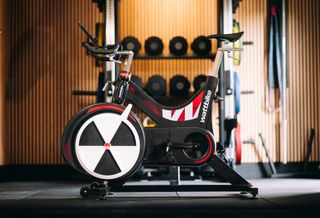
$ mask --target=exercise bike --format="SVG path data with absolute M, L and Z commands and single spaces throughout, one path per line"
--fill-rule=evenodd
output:
M 148 165 L 183 166 L 201 166 L 205 164 L 212 166 L 219 175 L 232 184 L 228 186 L 202 186 L 195 190 L 212 191 L 237 191 L 248 192 L 255 196 L 258 192 L 258 188 L 253 188 L 251 184 L 244 179 L 225 163 L 223 155 L 223 146 L 216 146 L 212 124 L 212 102 L 220 100 L 216 93 L 218 81 L 218 72 L 223 53 L 238 50 L 224 45 L 218 49 L 212 71 L 209 74 L 205 86 L 198 91 L 192 98 L 180 106 L 170 107 L 161 105 L 149 96 L 131 80 L 130 68 L 134 53 L 130 51 L 119 50 L 120 45 L 109 45 L 105 47 L 98 46 L 95 38 L 80 24 L 81 29 L 90 39 L 82 44 L 95 59 L 101 61 L 110 61 L 122 64 L 122 68 L 116 81 L 108 82 L 104 88 L 109 85 L 114 85 L 114 90 L 111 103 L 100 103 L 91 105 L 81 110 L 69 121 L 64 130 L 61 141 L 61 148 L 63 156 L 66 162 L 75 169 L 96 179 L 98 182 L 82 188 L 80 193 L 84 197 L 92 195 L 104 196 L 113 191 L 139 191 L 138 187 L 122 185 L 135 173 L 142 164 Z M 133 104 L 156 123 L 156 127 L 143 127 L 139 119 L 132 111 Z M 207 38 L 222 40 L 228 42 L 233 42 L 239 39 L 243 33 L 221 35 L 211 35 Z M 193 190 L 191 186 L 168 187 L 175 191 Z M 156 192 L 156 187 L 144 187 L 141 191 L 151 190 Z

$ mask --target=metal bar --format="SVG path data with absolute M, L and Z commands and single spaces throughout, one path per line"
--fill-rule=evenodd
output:
M 219 130 L 220 128 L 219 135 L 219 140 L 221 144 L 223 144 L 225 140 L 225 133 L 224 129 L 225 129 L 224 123 L 225 115 L 225 101 L 221 101 L 219 101 Z M 223 99 L 224 100 L 225 96 L 224 85 L 224 62 L 222 62 L 220 66 L 219 77 L 219 97 Z M 223 4 L 223 0 L 219 0 L 219 34 L 223 34 L 224 30 L 223 25 L 224 21 Z M 222 45 L 221 41 L 219 41 L 218 44 L 219 47 L 223 46 Z M 211 120 L 213 121 L 216 119 L 215 118 Z
M 314 141 L 315 133 L 315 129 L 313 128 L 312 127 L 308 142 L 307 147 L 307 152 L 306 156 L 304 160 L 304 164 L 303 171 L 306 171 L 308 163 L 310 159 L 312 150 L 312 145 Z
M 287 73 L 286 72 L 287 70 L 286 65 L 287 67 L 286 48 L 286 0 L 282 0 L 282 25 L 281 23 L 282 29 L 282 38 L 281 42 L 282 46 L 282 87 L 281 113 L 281 128 L 280 132 L 281 140 L 281 158 L 283 163 L 286 164 L 287 162 L 287 151 L 288 131 L 287 133 L 288 125 L 287 117 L 286 92 L 286 83 L 287 85 L 286 77 Z
M 123 186 L 119 186 L 111 187 L 110 190 L 112 192 L 193 192 L 198 191 L 196 192 L 225 191 L 235 191 L 233 192 L 241 191 L 239 192 L 244 191 L 249 192 L 253 194 L 258 194 L 258 188 L 253 188 L 247 185 L 125 185 Z
M 258 134 L 261 140 L 262 145 L 263 147 L 268 160 L 268 162 L 270 166 L 272 173 L 273 174 L 277 174 L 276 169 L 272 160 L 269 153 L 269 149 L 266 147 L 265 140 L 261 133 Z

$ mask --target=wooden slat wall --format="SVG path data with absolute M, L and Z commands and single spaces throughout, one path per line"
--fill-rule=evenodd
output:
M 103 20 L 96 5 L 89 0 L 67 0 L 11 0 L 10 19 L 12 31 L 11 52 L 9 59 L 10 71 L 6 86 L 6 121 L 5 129 L 8 140 L 6 145 L 8 152 L 4 155 L 9 158 L 8 163 L 13 164 L 59 164 L 63 163 L 60 153 L 60 135 L 67 121 L 79 109 L 95 101 L 95 97 L 75 97 L 71 95 L 73 89 L 95 90 L 99 69 L 80 45 L 86 37 L 78 30 L 77 21 L 82 20 L 93 33 L 95 27 L 94 24 Z M 310 128 L 315 127 L 319 132 L 319 87 L 319 36 L 319 2 L 315 0 L 288 0 L 288 57 L 289 77 L 288 100 L 289 132 L 289 146 L 288 151 L 289 161 L 302 161 L 306 150 L 306 144 Z M 275 160 L 279 160 L 279 115 L 266 112 L 265 97 L 266 93 L 267 51 L 266 1 L 242 0 L 236 16 L 245 32 L 244 41 L 254 41 L 254 45 L 245 47 L 241 66 L 237 68 L 240 75 L 242 90 L 255 90 L 255 95 L 242 95 L 240 122 L 241 120 L 243 139 L 253 138 L 257 142 L 257 146 L 243 145 L 244 162 L 267 161 L 257 136 L 258 132 L 263 132 Z M 173 36 L 184 35 L 190 43 L 197 35 L 217 32 L 217 2 L 210 0 L 161 0 L 121 0 L 119 4 L 119 38 L 129 35 L 134 35 L 143 43 L 148 36 L 157 35 L 163 39 L 165 46 L 165 53 L 168 53 L 168 42 Z M 159 73 L 168 79 L 178 73 L 186 75 L 192 81 L 195 75 L 206 73 L 211 69 L 212 62 L 208 60 L 150 60 L 146 61 L 134 60 L 132 72 L 141 76 L 145 84 L 150 75 Z M 317 132 L 315 140 L 316 149 L 313 151 L 312 160 L 319 160 L 319 133 Z
M 315 0 L 303 1 L 305 0 L 296 0 L 292 1 L 288 1 L 288 18 L 287 22 L 288 42 L 288 62 L 289 86 L 287 90 L 288 120 L 289 124 L 288 135 L 289 133 L 288 149 L 287 153 L 289 162 L 303 161 L 306 152 L 307 142 L 311 128 L 316 128 L 317 133 L 315 139 L 314 149 L 312 152 L 312 161 L 319 161 L 319 101 L 317 97 L 320 94 L 318 86 L 319 82 L 319 36 L 320 32 L 319 7 L 319 1 Z M 279 124 L 280 118 L 278 113 L 271 113 L 266 110 L 266 105 L 265 101 L 267 93 L 266 89 L 267 63 L 267 1 L 243 0 L 240 4 L 236 17 L 245 33 L 243 37 L 243 41 L 254 41 L 254 46 L 245 46 L 241 66 L 236 68 L 240 74 L 241 86 L 241 90 L 254 90 L 255 95 L 242 95 L 240 117 L 242 138 L 247 139 L 252 138 L 256 141 L 257 145 L 243 145 L 243 156 L 244 162 L 254 162 L 267 161 L 258 136 L 259 132 L 263 133 L 272 154 L 273 160 L 280 161 L 280 145 Z
M 77 97 L 71 95 L 73 89 L 95 90 L 99 69 L 95 65 L 94 60 L 87 55 L 81 44 L 86 38 L 78 27 L 77 22 L 81 19 L 90 31 L 95 32 L 95 22 L 102 22 L 103 18 L 96 5 L 90 0 L 27 0 L 11 0 L 11 7 L 12 37 L 10 63 L 11 68 L 9 76 L 7 93 L 8 123 L 7 129 L 10 164 L 57 164 L 64 163 L 60 154 L 60 135 L 66 123 L 77 110 L 95 101 L 95 97 Z
M 157 36 L 161 38 L 164 44 L 164 54 L 169 54 L 169 42 L 171 38 L 179 35 L 185 37 L 189 44 L 188 53 L 192 53 L 190 46 L 193 39 L 200 35 L 205 35 L 217 33 L 218 21 L 218 9 L 217 0 L 204 0 L 200 1 L 194 0 L 160 0 L 124 0 L 119 2 L 119 36 L 120 40 L 126 36 L 132 35 L 138 38 L 142 45 L 141 53 L 144 53 L 144 41 L 151 36 Z M 191 83 L 196 75 L 205 74 L 211 69 L 212 64 L 211 60 L 135 60 L 133 64 L 132 72 L 137 75 L 141 76 L 145 85 L 150 76 L 156 74 L 160 74 L 166 78 L 168 84 L 171 77 L 177 74 L 182 74 L 188 77 Z M 216 42 L 213 42 L 212 51 L 216 51 Z
M 134 36 L 140 41 L 142 48 L 139 52 L 144 54 L 144 43 L 147 38 L 151 36 L 157 36 L 161 38 L 164 44 L 164 55 L 169 55 L 169 43 L 170 39 L 176 36 L 182 36 L 187 39 L 189 45 L 187 53 L 192 54 L 191 43 L 197 36 L 213 34 L 218 32 L 218 1 L 216 0 L 133 0 L 124 0 L 119 2 L 119 37 L 120 41 L 127 36 Z M 206 74 L 211 71 L 213 62 L 210 60 L 200 59 L 188 60 L 176 59 L 174 60 L 134 60 L 131 71 L 134 75 L 138 75 L 142 79 L 144 86 L 152 75 L 161 75 L 166 79 L 167 85 L 167 95 L 169 95 L 169 82 L 172 77 L 178 74 L 186 76 L 189 80 L 191 84 L 196 76 L 202 74 Z M 216 52 L 217 44 L 215 40 L 212 41 L 212 52 Z M 218 108 L 216 103 L 215 108 L 215 115 L 218 116 Z M 215 129 L 218 130 L 218 120 L 215 121 Z M 220 134 L 216 131 L 216 137 Z M 193 91 L 192 86 L 190 91 Z
M 7 9 L 10 9 L 10 5 L 8 0 L 2 0 L 0 3 L 0 165 L 3 165 L 9 162 L 6 153 L 6 143 L 5 138 L 6 134 L 5 129 L 6 129 L 5 120 L 5 99 L 6 81 L 8 72 L 9 64 L 8 57 L 10 54 L 9 44 L 10 40 L 10 23 L 8 19 L 10 15 Z
M 310 134 L 310 129 L 315 127 L 316 133 L 311 161 L 319 161 L 319 140 L 320 120 L 319 116 L 320 112 L 320 102 L 318 97 L 320 93 L 319 85 L 320 81 L 319 75 L 320 71 L 320 54 L 319 50 L 320 46 L 320 2 L 317 0 L 310 0 L 306 1 L 300 0 L 292 0 L 288 2 L 288 61 L 289 79 L 288 100 L 288 117 L 290 126 L 289 133 L 289 145 L 288 156 L 290 161 L 299 161 L 303 160 L 307 150 L 307 141 Z
M 244 51 L 242 55 L 241 65 L 234 69 L 238 71 L 241 85 L 241 90 L 254 90 L 254 95 L 241 95 L 241 110 L 239 118 L 241 125 L 241 135 L 242 139 L 253 139 L 258 144 L 254 145 L 243 145 L 243 162 L 253 162 L 266 161 L 264 153 L 258 137 L 258 133 L 261 132 L 265 137 L 274 160 L 279 158 L 279 153 L 276 146 L 279 140 L 277 133 L 279 130 L 277 123 L 278 123 L 277 114 L 271 114 L 266 112 L 265 97 L 266 91 L 267 49 L 266 39 L 267 33 L 266 15 L 267 9 L 266 0 L 261 1 L 249 0 L 243 0 L 238 8 L 236 16 L 236 20 L 240 22 L 240 27 L 244 32 L 243 41 L 253 41 L 254 44 L 249 46 L 244 46 Z

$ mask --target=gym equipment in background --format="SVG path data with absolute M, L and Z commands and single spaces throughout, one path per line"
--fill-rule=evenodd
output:
M 162 54 L 164 46 L 162 41 L 159 37 L 153 36 L 151 36 L 145 40 L 145 52 L 150 55 L 152 56 L 156 56 Z
M 124 65 L 117 79 L 113 84 L 115 88 L 112 98 L 112 103 L 102 103 L 90 105 L 79 112 L 68 122 L 61 139 L 61 147 L 63 156 L 68 164 L 77 170 L 98 180 L 100 182 L 82 188 L 80 192 L 83 197 L 93 196 L 104 197 L 114 191 L 153 191 L 236 191 L 250 193 L 255 197 L 258 193 L 258 189 L 254 187 L 225 163 L 224 149 L 217 148 L 213 135 L 211 111 L 213 101 L 217 99 L 216 90 L 218 83 L 217 76 L 223 53 L 233 51 L 233 48 L 221 46 L 218 50 L 212 73 L 209 73 L 206 86 L 184 104 L 174 107 L 169 107 L 161 105 L 156 102 L 134 83 L 130 79 L 130 71 L 133 55 L 133 51 L 118 51 L 119 46 L 112 49 L 97 46 L 93 41 L 83 43 L 83 45 L 95 59 L 99 58 L 105 61 L 116 61 L 112 59 L 117 55 L 121 55 L 122 59 L 118 60 Z M 201 166 L 208 163 L 218 174 L 231 185 L 189 185 L 161 186 L 149 185 L 145 186 L 139 185 L 122 186 L 137 170 L 142 163 L 146 165 L 179 166 Z M 157 126 L 150 128 L 143 128 L 139 119 L 132 111 L 133 104 L 155 122 Z M 231 36 L 234 41 L 241 37 L 242 33 L 235 35 L 211 35 L 210 38 L 221 38 L 227 41 Z M 85 33 L 93 38 L 82 26 Z
M 180 36 L 175 36 L 177 37 L 172 38 L 169 43 L 169 48 L 170 52 L 174 55 L 180 56 L 186 54 L 187 52 L 188 47 L 188 43 L 186 39 L 184 37 Z
M 98 84 L 97 89 L 96 91 L 92 91 L 76 90 L 73 91 L 72 94 L 78 96 L 96 96 L 96 102 L 99 103 L 105 102 L 105 91 L 104 93 L 103 88 L 106 82 L 105 74 L 104 72 L 100 72 L 98 76 Z
M 234 72 L 234 88 L 235 104 L 235 112 L 237 115 L 240 111 L 240 99 L 241 95 L 240 86 L 240 82 L 239 77 L 237 72 Z
M 233 54 L 233 64 L 236 65 L 240 65 L 241 59 L 241 52 L 239 51 L 234 51 Z M 239 22 L 238 22 L 234 20 L 233 21 L 233 32 L 236 33 L 240 32 L 240 26 Z M 235 41 L 233 46 L 236 48 L 241 48 L 243 46 L 242 41 L 242 39 L 241 39 L 237 41 Z
M 193 81 L 194 92 L 196 92 L 205 86 L 207 78 L 207 76 L 205 75 L 199 75 L 195 77 Z
M 138 40 L 138 39 L 132 36 L 128 36 L 124 38 L 121 43 L 123 47 L 124 50 L 129 50 L 133 51 L 135 56 L 138 55 L 139 52 L 141 48 L 141 44 Z
M 238 120 L 237 119 L 237 124 L 235 128 L 234 136 L 235 142 L 235 163 L 237 164 L 241 164 L 242 154 L 242 142 L 241 137 L 240 124 Z M 240 112 L 240 99 L 241 95 L 240 86 L 240 82 L 237 71 L 236 73 L 235 71 L 233 75 L 234 79 L 234 89 L 235 104 L 235 108 L 236 118 Z
M 169 87 L 170 85 L 170 95 L 174 96 L 175 97 L 186 97 L 189 95 L 190 83 L 186 77 L 181 75 L 177 75 L 173 77 L 170 80 Z
M 160 75 L 155 75 L 151 77 L 150 77 L 147 83 L 146 87 L 146 91 L 150 96 L 155 97 L 165 96 L 166 94 L 166 80 Z
M 306 153 L 304 160 L 300 167 L 300 170 L 293 172 L 285 173 L 281 173 L 277 172 L 273 161 L 272 160 L 272 155 L 270 155 L 270 151 L 266 144 L 265 139 L 262 134 L 263 133 L 259 133 L 259 137 L 261 141 L 261 145 L 262 145 L 269 163 L 270 169 L 269 177 L 274 178 L 287 178 L 291 177 L 295 178 L 302 177 L 307 177 L 311 175 L 311 173 L 314 177 L 314 171 L 308 171 L 308 165 L 311 159 L 312 151 L 316 151 L 315 150 L 314 146 L 313 148 L 316 132 L 314 128 L 310 129 L 309 137 L 307 142 L 307 146 Z M 318 175 L 319 177 L 319 170 L 316 171 Z
M 235 162 L 237 165 L 241 164 L 242 156 L 242 146 L 241 133 L 241 129 L 240 124 L 241 123 L 237 122 L 237 125 L 235 129 L 235 135 L 234 133 L 235 137 Z
M 143 85 L 142 80 L 139 76 L 133 75 L 131 77 L 131 81 L 135 83 L 139 88 L 143 89 Z
M 211 48 L 212 48 L 211 42 L 207 37 L 203 36 L 197 36 L 193 41 L 191 45 L 191 48 L 195 54 L 202 55 L 207 55 L 211 52 Z

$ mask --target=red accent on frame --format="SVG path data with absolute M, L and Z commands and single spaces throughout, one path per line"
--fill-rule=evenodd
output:
M 131 93 L 135 93 L 136 90 L 135 89 L 133 86 L 129 85 L 129 90 Z
M 121 112 L 121 114 L 124 110 L 121 108 L 115 106 L 109 105 L 103 105 L 99 106 L 96 106 L 92 108 L 91 108 L 86 112 L 89 113 L 102 109 L 113 109 Z M 135 122 L 137 122 L 135 118 L 131 115 L 129 113 L 129 117 Z
M 181 114 L 179 118 L 178 117 L 178 121 L 185 121 L 185 109 L 183 109 Z
M 272 15 L 276 15 L 276 10 L 275 6 L 272 6 L 271 9 L 271 13 Z
M 211 138 L 210 139 L 209 135 L 207 135 L 207 138 L 209 142 L 209 151 L 205 157 L 201 159 L 194 162 L 196 164 L 200 164 L 205 162 L 211 157 L 212 153 L 212 149 L 213 149 Z
M 160 115 L 161 115 L 161 113 L 158 107 L 151 102 L 146 99 L 143 100 L 144 102 L 155 114 Z
M 204 91 L 200 92 L 198 96 L 193 100 L 193 116 L 194 116 L 196 112 L 202 101 L 204 93 Z
M 70 145 L 69 147 L 70 143 L 70 139 L 68 139 L 66 145 L 65 143 L 65 147 L 66 157 L 69 162 L 71 157 L 69 156 L 71 156 L 70 153 Z

